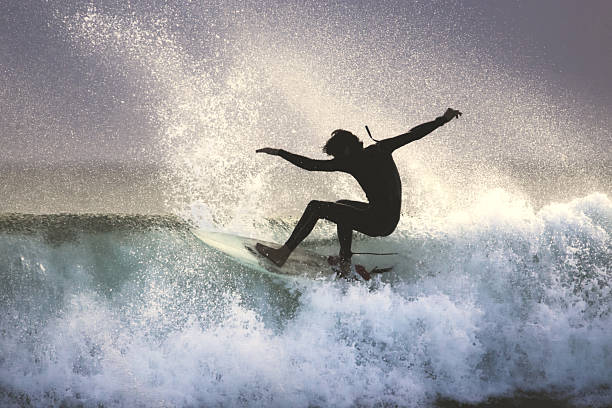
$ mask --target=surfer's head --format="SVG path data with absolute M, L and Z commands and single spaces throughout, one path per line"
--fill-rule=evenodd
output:
M 323 148 L 323 152 L 334 157 L 341 157 L 350 155 L 363 149 L 363 143 L 357 136 L 346 130 L 338 129 L 332 132 L 332 136 L 326 143 Z

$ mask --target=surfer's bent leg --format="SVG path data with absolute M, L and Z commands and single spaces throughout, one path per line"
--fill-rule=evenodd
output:
M 351 247 L 352 243 L 352 235 L 353 231 L 350 226 L 342 223 L 337 223 L 337 229 L 338 237 L 340 245 L 340 250 L 339 255 L 342 260 L 347 261 L 351 259 L 352 255 Z
M 310 233 L 319 219 L 326 219 L 337 224 L 338 228 L 338 233 L 341 246 L 340 256 L 345 259 L 350 259 L 351 255 L 351 250 L 352 226 L 359 222 L 359 218 L 365 214 L 368 204 L 346 200 L 342 200 L 338 202 L 329 202 L 313 200 L 308 205 L 304 213 L 295 228 L 292 234 L 285 244 L 292 252 Z
M 313 200 L 309 202 L 303 214 L 288 240 L 286 241 L 285 246 L 289 248 L 292 251 L 308 236 L 316 224 L 316 223 L 320 217 L 322 207 L 326 204 L 322 201 Z
M 312 200 L 307 206 L 302 216 L 298 222 L 291 235 L 284 245 L 277 249 L 266 246 L 258 243 L 256 246 L 256 250 L 280 267 L 284 264 L 291 253 L 310 233 L 318 221 L 326 211 L 322 210 L 329 204 L 335 204 L 327 202 Z
M 339 255 L 342 260 L 350 261 L 352 254 L 351 248 L 352 244 L 352 240 L 353 226 L 357 224 L 358 219 L 352 219 L 348 220 L 343 220 L 346 222 L 337 222 L 337 230 L 340 247 L 340 251 Z M 365 216 L 366 212 L 371 206 L 367 203 L 349 200 L 338 200 L 337 203 L 353 207 L 363 212 L 358 216 L 362 217 Z
M 319 219 L 326 219 L 337 224 L 340 244 L 340 258 L 349 262 L 352 256 L 351 245 L 353 230 L 372 236 L 388 235 L 380 233 L 381 219 L 379 212 L 373 212 L 370 204 L 361 202 L 346 200 L 341 200 L 337 202 L 330 202 L 313 200 L 308 205 L 289 238 L 283 246 L 277 249 L 271 248 L 261 244 L 256 245 L 258 251 L 279 266 L 283 265 L 291 253 L 311 232 Z

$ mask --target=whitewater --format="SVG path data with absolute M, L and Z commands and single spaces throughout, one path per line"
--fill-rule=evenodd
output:
M 546 400 L 588 406 L 610 405 L 612 316 L 610 287 L 612 203 L 603 193 L 545 206 L 537 211 L 499 190 L 482 199 L 499 202 L 497 209 L 474 207 L 417 228 L 405 227 L 384 241 L 384 247 L 402 253 L 395 271 L 366 284 L 338 281 L 288 282 L 246 269 L 223 254 L 204 246 L 189 231 L 190 225 L 174 217 L 81 216 L 6 216 L 0 221 L 1 291 L 1 401 L 3 406 L 57 405 L 114 406 L 419 406 L 452 401 L 466 403 Z M 310 247 L 331 246 L 328 238 L 311 238 Z M 359 240 L 356 245 L 367 246 L 367 240 Z M 374 241 L 370 248 L 383 247 Z

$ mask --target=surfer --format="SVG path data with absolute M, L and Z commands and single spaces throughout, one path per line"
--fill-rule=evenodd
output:
M 341 200 L 334 202 L 312 200 L 307 206 L 291 235 L 284 245 L 277 249 L 261 244 L 256 245 L 256 250 L 280 267 L 284 264 L 292 252 L 310 233 L 319 219 L 326 219 L 336 224 L 340 248 L 339 256 L 341 275 L 348 276 L 352 254 L 351 247 L 353 230 L 373 237 L 389 235 L 394 231 L 400 218 L 401 200 L 401 181 L 392 153 L 397 149 L 407 144 L 420 139 L 454 118 L 458 118 L 462 113 L 449 107 L 444 114 L 432 121 L 424 123 L 413 128 L 406 133 L 379 141 L 365 148 L 359 138 L 347 130 L 340 129 L 333 131 L 332 135 L 323 148 L 323 152 L 334 157 L 328 160 L 315 160 L 280 149 L 265 147 L 255 152 L 279 156 L 297 166 L 308 171 L 342 171 L 353 176 L 365 192 L 368 202 Z M 367 280 L 370 276 L 362 276 Z

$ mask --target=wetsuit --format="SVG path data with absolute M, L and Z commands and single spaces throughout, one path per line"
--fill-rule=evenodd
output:
M 380 141 L 354 154 L 329 160 L 317 160 L 294 154 L 283 150 L 278 155 L 299 167 L 311 171 L 341 171 L 352 175 L 358 182 L 364 191 L 368 200 L 367 203 L 348 200 L 340 200 L 336 202 L 330 202 L 314 200 L 310 202 L 290 237 L 284 245 L 293 251 L 312 230 L 319 219 L 326 219 L 337 224 L 338 235 L 340 243 L 340 258 L 350 259 L 352 254 L 351 249 L 352 231 L 355 230 L 370 236 L 387 236 L 393 232 L 400 218 L 401 200 L 401 180 L 392 154 L 396 149 L 416 140 L 420 139 L 447 122 L 444 117 L 438 117 L 436 120 L 422 124 L 401 135 Z

